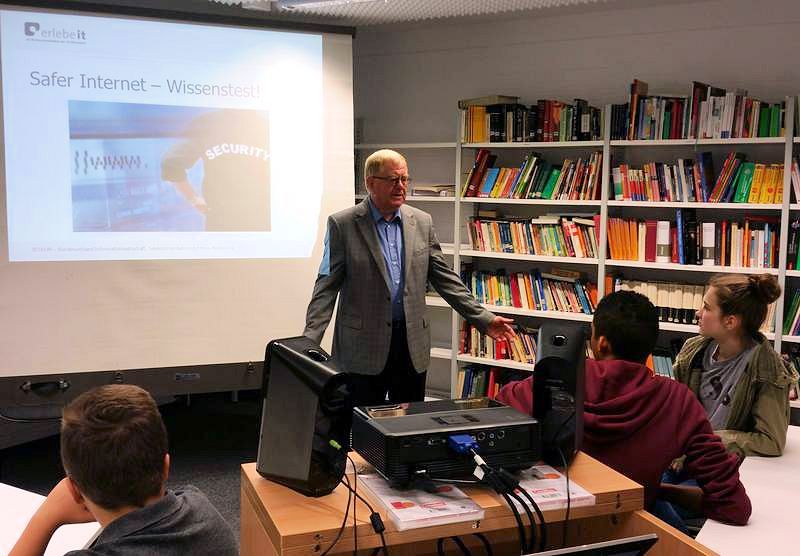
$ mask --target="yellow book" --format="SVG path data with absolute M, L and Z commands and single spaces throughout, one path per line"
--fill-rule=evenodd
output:
M 766 166 L 765 176 L 762 184 L 759 203 L 764 204 L 770 203 L 774 197 L 775 190 L 776 172 L 774 163 Z
M 502 167 L 499 172 L 494 184 L 489 194 L 489 198 L 497 198 L 503 187 L 508 173 L 510 169 L 508 168 Z
M 498 305 L 499 303 L 497 276 L 492 274 L 489 279 L 490 303 L 494 305 Z
M 775 193 L 773 198 L 772 203 L 779 204 L 783 203 L 784 185 L 784 164 L 776 164 L 776 182 Z
M 756 162 L 750 192 L 748 199 L 748 203 L 758 203 L 761 195 L 762 185 L 765 177 L 766 165 L 757 163 Z

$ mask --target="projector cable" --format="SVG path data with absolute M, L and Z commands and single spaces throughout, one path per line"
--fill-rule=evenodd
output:
M 449 537 L 439 538 L 437 541 L 437 552 L 438 556 L 445 556 L 444 543 L 448 538 L 452 540 L 459 548 L 464 556 L 471 556 L 471 552 L 460 538 L 456 536 L 451 536 Z
M 385 556 L 389 554 L 384 534 L 385 526 L 379 513 L 375 511 L 372 505 L 362 496 L 357 491 L 357 478 L 358 472 L 355 463 L 349 455 L 345 455 L 353 467 L 354 481 L 355 487 L 351 488 L 348 481 L 347 487 L 357 499 L 362 501 L 366 505 L 370 512 L 370 522 L 374 532 L 380 535 L 382 546 L 380 547 L 383 551 Z M 357 530 L 354 524 L 354 554 L 357 547 Z M 355 507 L 356 503 L 354 500 L 354 520 L 355 518 Z
M 488 485 L 504 498 L 514 516 L 517 525 L 521 554 L 527 553 L 529 548 L 525 531 L 525 527 L 520 514 L 512 500 L 512 496 L 525 510 L 530 521 L 532 538 L 535 537 L 534 529 L 535 524 L 527 504 L 518 497 L 509 486 L 504 478 L 494 468 L 490 467 L 476 451 L 474 448 L 469 448 L 476 465 L 474 473 L 477 478 Z
M 344 482 L 349 480 L 345 474 L 339 482 L 348 488 L 348 500 L 342 523 L 338 531 L 336 536 L 330 545 L 320 556 L 326 556 L 339 541 L 344 530 L 348 519 L 350 506 L 352 498 L 352 492 L 349 487 L 349 482 Z

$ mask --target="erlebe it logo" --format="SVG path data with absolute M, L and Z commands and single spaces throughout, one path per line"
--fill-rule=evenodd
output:
M 26 40 L 44 42 L 70 43 L 83 44 L 86 42 L 86 32 L 78 28 L 54 27 L 46 28 L 42 28 L 39 22 L 24 22 L 24 32 Z

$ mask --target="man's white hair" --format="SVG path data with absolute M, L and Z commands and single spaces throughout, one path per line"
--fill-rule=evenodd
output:
M 388 161 L 401 161 L 407 166 L 406 159 L 399 153 L 390 149 L 381 149 L 371 154 L 365 161 L 364 174 L 365 179 L 380 174 L 383 170 L 384 164 Z

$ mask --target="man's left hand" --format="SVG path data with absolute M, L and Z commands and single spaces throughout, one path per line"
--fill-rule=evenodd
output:
M 504 339 L 510 341 L 516 336 L 515 332 L 510 325 L 515 321 L 511 319 L 499 316 L 495 316 L 487 328 L 487 334 L 496 340 Z

